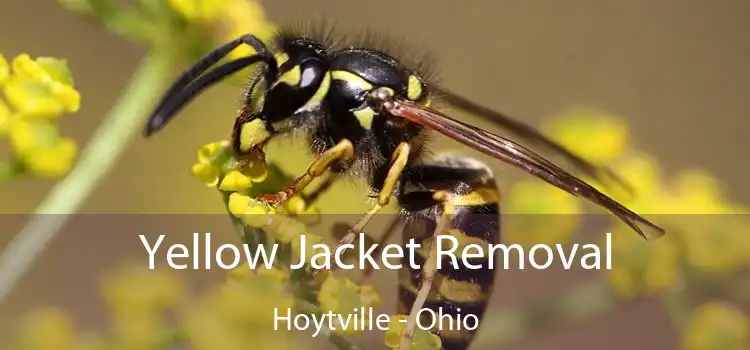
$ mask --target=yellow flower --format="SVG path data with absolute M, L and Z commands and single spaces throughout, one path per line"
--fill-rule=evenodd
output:
M 306 225 L 314 225 L 320 223 L 320 212 L 315 206 L 308 206 L 307 202 L 302 197 L 298 195 L 292 197 L 283 204 L 283 207 L 286 213 L 293 215 L 295 219 Z
M 23 162 L 28 170 L 39 176 L 49 178 L 59 177 L 67 173 L 73 165 L 77 152 L 77 146 L 72 139 L 60 136 L 57 127 L 49 121 L 41 119 L 31 119 L 26 118 L 11 121 L 9 135 L 11 146 L 16 154 Z
M 696 308 L 692 313 L 690 317 L 684 338 L 684 342 L 687 350 L 710 350 L 714 349 L 729 350 L 742 350 L 750 348 L 750 322 L 745 314 L 737 308 L 731 305 L 718 301 L 710 301 Z
M 283 278 L 284 274 L 273 270 L 264 272 L 262 268 L 256 273 L 242 279 L 234 279 L 225 284 L 215 293 L 209 297 L 209 301 L 216 309 L 223 319 L 237 325 L 242 325 L 249 329 L 255 329 L 273 330 L 274 313 L 279 311 L 283 314 L 293 306 L 293 299 L 286 291 L 288 278 Z
M 582 218 L 583 211 L 580 200 L 566 192 L 544 182 L 533 180 L 526 180 L 515 183 L 508 192 L 505 204 L 506 212 L 513 215 L 508 218 L 505 235 L 508 242 L 525 246 L 532 246 L 536 244 L 562 244 L 568 242 L 578 227 Z
M 370 309 L 378 306 L 380 302 L 380 298 L 372 285 L 358 285 L 348 279 L 334 276 L 329 276 L 323 283 L 318 294 L 317 298 L 322 311 L 326 313 L 329 312 L 346 316 L 357 313 L 360 319 L 369 320 Z M 350 334 L 356 333 L 362 330 L 355 330 L 352 324 L 348 324 L 352 327 L 345 328 L 340 324 L 335 324 L 334 331 L 339 333 Z M 363 310 L 365 314 L 358 314 Z
M 177 305 L 183 298 L 180 279 L 167 271 L 153 270 L 148 270 L 143 267 L 130 266 L 128 265 L 106 276 L 103 283 L 103 293 L 108 306 L 115 312 L 131 312 L 138 310 L 154 313 L 171 308 Z
M 40 177 L 47 178 L 58 178 L 68 173 L 72 167 L 76 158 L 77 150 L 77 146 L 72 138 L 62 137 L 55 145 L 48 147 L 40 148 L 27 156 L 24 161 L 28 170 L 32 173 Z
M 2 85 L 7 77 L 10 75 L 10 70 L 9 65 L 5 57 L 1 54 L 0 55 L 0 85 Z
M 258 228 L 264 228 L 270 225 L 272 222 L 275 212 L 274 208 L 268 206 L 263 203 L 257 201 L 247 195 L 236 192 L 229 195 L 228 208 L 229 212 L 236 217 L 240 218 L 245 225 Z
M 250 177 L 246 176 L 240 172 L 235 170 L 236 171 L 231 171 L 224 176 L 219 187 L 220 190 L 227 191 L 241 191 L 246 190 L 250 188 L 252 183 Z
M 624 224 L 618 222 L 611 232 L 612 258 L 612 268 L 605 273 L 610 284 L 623 296 L 632 297 L 640 294 L 657 293 L 668 291 L 680 285 L 681 279 L 679 272 L 679 250 L 672 236 L 665 236 L 657 240 L 646 241 Z
M 250 33 L 256 36 L 266 44 L 270 44 L 271 39 L 277 31 L 276 27 L 267 19 L 265 11 L 259 1 L 255 0 L 226 0 L 226 12 L 222 21 L 223 29 L 220 34 L 223 42 L 228 38 L 233 39 L 245 34 Z M 237 58 L 249 55 L 255 52 L 245 44 L 230 52 L 230 58 Z
M 154 348 L 162 344 L 163 340 L 161 339 L 168 329 L 163 316 L 141 309 L 122 309 L 112 314 L 112 320 L 114 337 L 120 349 L 139 349 Z
M 230 142 L 222 141 L 224 142 L 214 142 L 206 144 L 200 147 L 197 153 L 198 162 L 192 165 L 191 170 L 191 174 L 209 187 L 215 187 L 218 185 L 219 189 L 225 191 L 244 191 L 250 189 L 253 183 L 261 182 L 267 178 L 267 167 L 265 161 L 261 152 L 259 152 L 247 155 L 240 160 L 235 159 L 232 155 Z
M 77 346 L 76 333 L 71 318 L 59 309 L 46 308 L 33 311 L 23 319 L 19 336 L 20 349 L 73 349 Z
M 219 179 L 220 171 L 217 167 L 207 163 L 195 163 L 191 168 L 191 173 L 195 178 L 204 183 L 209 187 L 216 187 Z
M 734 215 L 737 211 L 721 195 L 721 190 L 716 179 L 712 175 L 700 170 L 689 170 L 680 173 L 674 180 L 670 181 L 669 195 L 662 202 L 666 213 L 673 215 L 658 217 L 673 228 L 671 232 L 680 239 L 685 250 L 684 254 L 689 265 L 707 272 L 726 272 L 743 266 L 750 251 L 750 239 L 747 234 L 746 229 L 748 222 L 743 215 Z
M 584 158 L 595 163 L 609 163 L 621 156 L 627 150 L 630 140 L 628 125 L 622 118 L 605 112 L 582 109 L 571 109 L 557 116 L 553 117 L 545 129 L 556 140 Z
M 4 136 L 6 135 L 11 123 L 14 118 L 13 113 L 4 100 L 0 99 L 0 136 Z
M 721 190 L 715 177 L 701 170 L 689 170 L 680 173 L 672 183 L 676 199 L 674 208 L 674 214 L 730 214 L 734 213 L 721 196 Z
M 730 272 L 744 267 L 750 258 L 750 239 L 747 228 L 750 227 L 750 222 L 745 215 L 681 215 L 673 219 L 680 224 L 680 228 L 674 232 L 682 239 L 685 250 L 685 256 L 689 265 L 705 272 L 713 273 Z
M 391 349 L 399 349 L 402 337 L 407 324 L 408 316 L 404 315 L 391 315 L 388 330 L 385 332 L 384 341 L 387 347 Z M 441 349 L 442 345 L 442 341 L 436 334 L 416 327 L 413 337 L 411 345 L 408 349 L 415 350 L 434 350 Z
M 220 151 L 229 147 L 230 143 L 227 141 L 222 141 L 220 142 L 212 142 L 204 145 L 199 148 L 197 152 L 197 158 L 200 163 L 214 163 L 214 157 L 218 156 Z
M 35 117 L 56 118 L 63 114 L 77 112 L 80 107 L 80 95 L 73 87 L 72 77 L 65 61 L 44 57 L 33 60 L 26 54 L 21 54 L 15 58 L 12 64 L 14 74 L 7 78 L 4 84 L 4 92 L 9 103 L 21 114 Z
M 190 21 L 205 23 L 210 22 L 215 20 L 225 13 L 226 8 L 226 4 L 225 0 L 211 0 L 207 1 L 203 0 L 169 0 L 170 7 L 186 19 Z

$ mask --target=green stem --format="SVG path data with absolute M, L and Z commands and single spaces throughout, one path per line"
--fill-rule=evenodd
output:
M 133 136 L 138 133 L 149 111 L 171 72 L 172 56 L 165 52 L 150 52 L 141 62 L 128 86 L 91 139 L 76 165 L 67 177 L 56 184 L 39 206 L 35 209 L 34 214 L 25 227 L 15 236 L 0 257 L 0 302 L 4 299 L 35 259 L 56 235 L 72 214 L 76 212 L 83 203 L 112 169 Z

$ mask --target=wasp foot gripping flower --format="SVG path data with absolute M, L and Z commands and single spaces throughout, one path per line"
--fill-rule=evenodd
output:
M 408 316 L 404 315 L 391 315 L 388 330 L 385 332 L 384 341 L 387 347 L 391 349 L 399 349 L 402 337 L 407 324 Z M 442 340 L 435 334 L 417 327 L 413 336 L 411 345 L 409 349 L 414 350 L 437 350 L 442 348 Z
M 248 191 L 252 186 L 252 184 L 264 181 L 267 177 L 268 171 L 264 156 L 261 152 L 252 153 L 244 157 L 240 160 L 235 159 L 232 152 L 230 143 L 226 141 L 214 142 L 201 146 L 198 151 L 198 162 L 191 167 L 191 172 L 199 181 L 203 182 L 209 187 L 217 187 L 223 191 Z
M 747 316 L 740 310 L 728 304 L 717 301 L 713 301 L 704 304 L 696 308 L 690 317 L 684 338 L 684 342 L 687 350 L 740 350 L 750 348 L 750 321 Z
M 370 310 L 380 304 L 380 297 L 372 285 L 358 285 L 348 279 L 334 276 L 330 276 L 323 283 L 317 298 L 322 311 L 345 316 L 352 314 L 359 313 L 359 319 L 369 320 Z M 363 330 L 361 329 L 355 329 L 351 321 L 346 328 L 340 324 L 335 324 L 334 331 L 343 334 L 352 334 Z
M 10 67 L 4 57 L 0 56 L 0 82 L 5 99 L 0 99 L 0 136 L 7 137 L 14 153 L 11 162 L 17 164 L 16 171 L 21 173 L 25 172 L 44 178 L 56 178 L 65 175 L 73 165 L 77 152 L 77 146 L 72 139 L 61 135 L 55 122 L 63 114 L 77 112 L 80 107 L 80 94 L 74 89 L 72 76 L 64 60 L 44 57 L 33 59 L 27 54 L 19 54 L 13 61 Z
M 507 200 L 507 213 L 514 214 L 508 220 L 506 239 L 513 244 L 519 244 L 523 246 L 532 246 L 538 244 L 563 244 L 569 242 L 579 225 L 581 220 L 582 208 L 579 200 L 564 191 L 540 181 L 527 180 L 515 183 L 509 190 Z

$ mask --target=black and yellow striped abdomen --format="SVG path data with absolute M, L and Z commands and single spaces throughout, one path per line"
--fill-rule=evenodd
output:
M 436 228 L 444 213 L 452 213 L 451 223 L 447 232 L 443 233 L 452 236 L 458 245 L 455 254 L 458 259 L 454 262 L 449 256 L 443 256 L 429 295 L 422 310 L 431 309 L 435 314 L 425 311 L 421 314 L 422 326 L 431 326 L 434 314 L 436 321 L 434 331 L 443 339 L 443 349 L 466 349 L 479 329 L 474 321 L 481 322 L 494 286 L 494 271 L 489 268 L 490 257 L 485 254 L 479 258 L 467 258 L 468 266 L 464 264 L 461 253 L 467 244 L 476 244 L 484 252 L 488 252 L 488 246 L 500 242 L 499 191 L 488 169 L 479 166 L 476 162 L 460 163 L 452 162 L 423 166 L 424 173 L 407 175 L 399 201 L 409 218 L 403 233 L 403 243 L 407 244 L 412 237 L 420 246 L 415 255 L 414 261 L 421 269 L 414 269 L 406 262 L 399 275 L 399 313 L 408 313 L 414 303 L 422 278 L 421 267 L 425 265 Z M 447 193 L 447 199 L 430 203 L 426 195 L 440 192 Z M 444 251 L 452 247 L 452 240 L 443 239 L 442 246 Z M 478 253 L 474 248 L 470 253 Z

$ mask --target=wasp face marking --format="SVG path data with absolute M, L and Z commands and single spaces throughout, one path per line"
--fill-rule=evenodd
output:
M 262 112 L 263 118 L 272 124 L 283 120 L 295 114 L 314 109 L 321 104 L 330 87 L 330 75 L 328 71 L 328 64 L 325 54 L 320 45 L 308 40 L 297 38 L 281 44 L 285 53 L 278 58 L 282 58 L 278 76 L 266 92 Z

